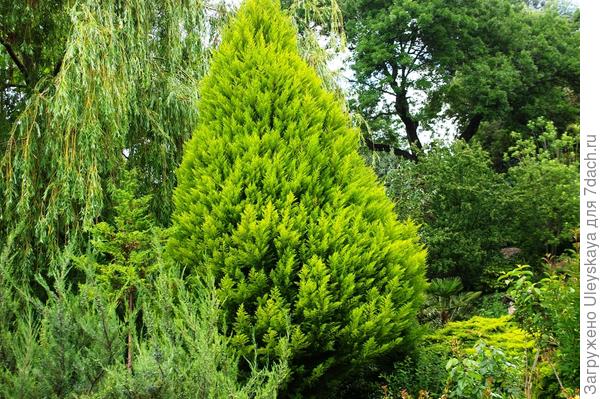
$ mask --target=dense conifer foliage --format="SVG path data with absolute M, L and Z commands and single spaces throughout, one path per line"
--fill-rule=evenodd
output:
M 215 277 L 234 344 L 243 354 L 265 360 L 279 357 L 282 339 L 290 338 L 292 374 L 287 392 L 305 393 L 318 387 L 321 395 L 362 366 L 409 344 L 415 315 L 423 297 L 425 252 L 417 240 L 416 225 L 399 223 L 382 187 L 357 152 L 358 136 L 332 95 L 323 90 L 316 74 L 299 58 L 292 21 L 284 17 L 272 0 L 246 1 L 226 32 L 201 87 L 200 124 L 185 149 L 174 198 L 173 234 L 168 247 L 172 256 L 187 268 L 189 274 L 208 279 Z
M 115 204 L 108 221 L 95 224 L 91 229 L 92 251 L 86 256 L 72 258 L 86 273 L 84 284 L 73 284 L 69 271 L 73 265 L 68 262 L 61 263 L 60 267 L 51 267 L 49 280 L 39 275 L 36 280 L 45 290 L 48 301 L 40 301 L 2 269 L 0 275 L 0 318 L 0 397 L 5 398 L 163 398 L 273 398 L 288 373 L 284 358 L 267 369 L 254 367 L 243 384 L 238 381 L 238 356 L 230 350 L 229 339 L 218 332 L 219 304 L 212 286 L 187 287 L 175 266 L 162 260 L 157 230 L 149 216 L 150 196 L 139 196 L 134 174 L 126 174 L 118 188 L 112 189 L 111 201 Z

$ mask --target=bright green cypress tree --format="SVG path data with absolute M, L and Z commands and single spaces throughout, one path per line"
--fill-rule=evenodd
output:
M 173 232 L 168 247 L 170 254 L 190 271 L 206 278 L 215 276 L 233 341 L 243 354 L 267 360 L 278 356 L 279 344 L 289 333 L 291 340 L 291 376 L 288 393 L 312 393 L 345 380 L 360 368 L 406 346 L 423 296 L 425 252 L 417 239 L 417 227 L 411 223 L 401 224 L 396 220 L 392 204 L 374 175 L 357 153 L 359 138 L 335 98 L 323 89 L 316 74 L 298 55 L 294 28 L 272 0 L 246 0 L 224 35 L 222 44 L 214 56 L 211 70 L 201 85 L 200 124 L 186 146 L 174 198 Z

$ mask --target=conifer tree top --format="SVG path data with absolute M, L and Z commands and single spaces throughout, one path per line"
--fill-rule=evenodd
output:
M 252 51 L 253 48 L 263 46 L 271 46 L 275 52 L 297 52 L 296 32 L 290 20 L 280 11 L 279 7 L 274 0 L 248 0 L 243 2 L 234 21 L 228 26 L 223 35 L 222 47 L 218 51 L 226 56 L 230 46 L 236 51 Z

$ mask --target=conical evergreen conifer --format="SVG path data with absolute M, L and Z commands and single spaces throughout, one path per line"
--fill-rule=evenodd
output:
M 225 32 L 210 71 L 201 84 L 200 123 L 184 151 L 184 159 L 178 171 L 178 186 L 174 195 L 173 229 L 168 250 L 192 274 L 216 279 L 232 341 L 244 355 L 270 361 L 278 356 L 281 342 L 289 337 L 292 356 L 288 394 L 324 392 L 352 376 L 356 371 L 407 345 L 423 295 L 425 252 L 419 242 L 415 224 L 398 222 L 384 190 L 358 153 L 359 138 L 334 96 L 324 90 L 315 72 L 298 56 L 295 29 L 273 0 L 247 0 Z

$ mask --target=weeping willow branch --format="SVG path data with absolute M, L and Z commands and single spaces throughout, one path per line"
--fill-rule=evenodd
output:
M 153 197 L 152 210 L 159 222 L 166 225 L 171 213 L 171 193 L 176 183 L 175 170 L 180 161 L 183 144 L 191 134 L 197 119 L 198 83 L 209 65 L 210 47 L 218 44 L 218 29 L 230 13 L 221 6 L 215 16 L 203 0 L 184 0 L 176 2 L 168 0 L 81 0 L 74 1 L 67 20 L 72 22 L 62 56 L 56 63 L 52 74 L 45 80 L 37 83 L 9 134 L 0 163 L 0 200 L 5 205 L 0 210 L 0 263 L 10 264 L 22 277 L 41 271 L 58 262 L 65 247 L 70 246 L 75 253 L 85 247 L 86 227 L 107 215 L 106 186 L 119 180 L 119 171 L 124 168 L 137 168 L 140 172 L 142 190 Z M 334 54 L 319 44 L 319 35 L 312 30 L 316 26 L 326 26 L 331 43 L 344 43 L 341 13 L 335 0 L 327 7 L 318 3 L 295 0 L 289 11 L 296 19 L 301 35 L 302 54 L 316 69 L 328 88 L 344 98 L 327 64 Z M 301 4 L 305 12 L 298 11 Z
M 0 165 L 0 192 L 4 206 L 0 212 L 0 241 L 3 245 L 0 262 L 12 262 L 24 274 L 43 269 L 58 259 L 62 249 L 69 243 L 82 247 L 84 243 L 85 227 L 102 216 L 106 203 L 106 185 L 119 179 L 119 170 L 136 166 L 142 171 L 143 189 L 156 197 L 153 210 L 161 221 L 168 220 L 171 191 L 175 183 L 173 171 L 179 162 L 183 143 L 191 133 L 196 121 L 197 81 L 203 75 L 208 63 L 208 51 L 203 42 L 207 28 L 202 0 L 168 1 L 152 1 L 83 0 L 75 3 L 69 13 L 72 25 L 63 56 L 55 66 L 52 81 L 38 84 L 12 129 Z M 125 149 L 129 155 L 126 161 L 122 154 Z

